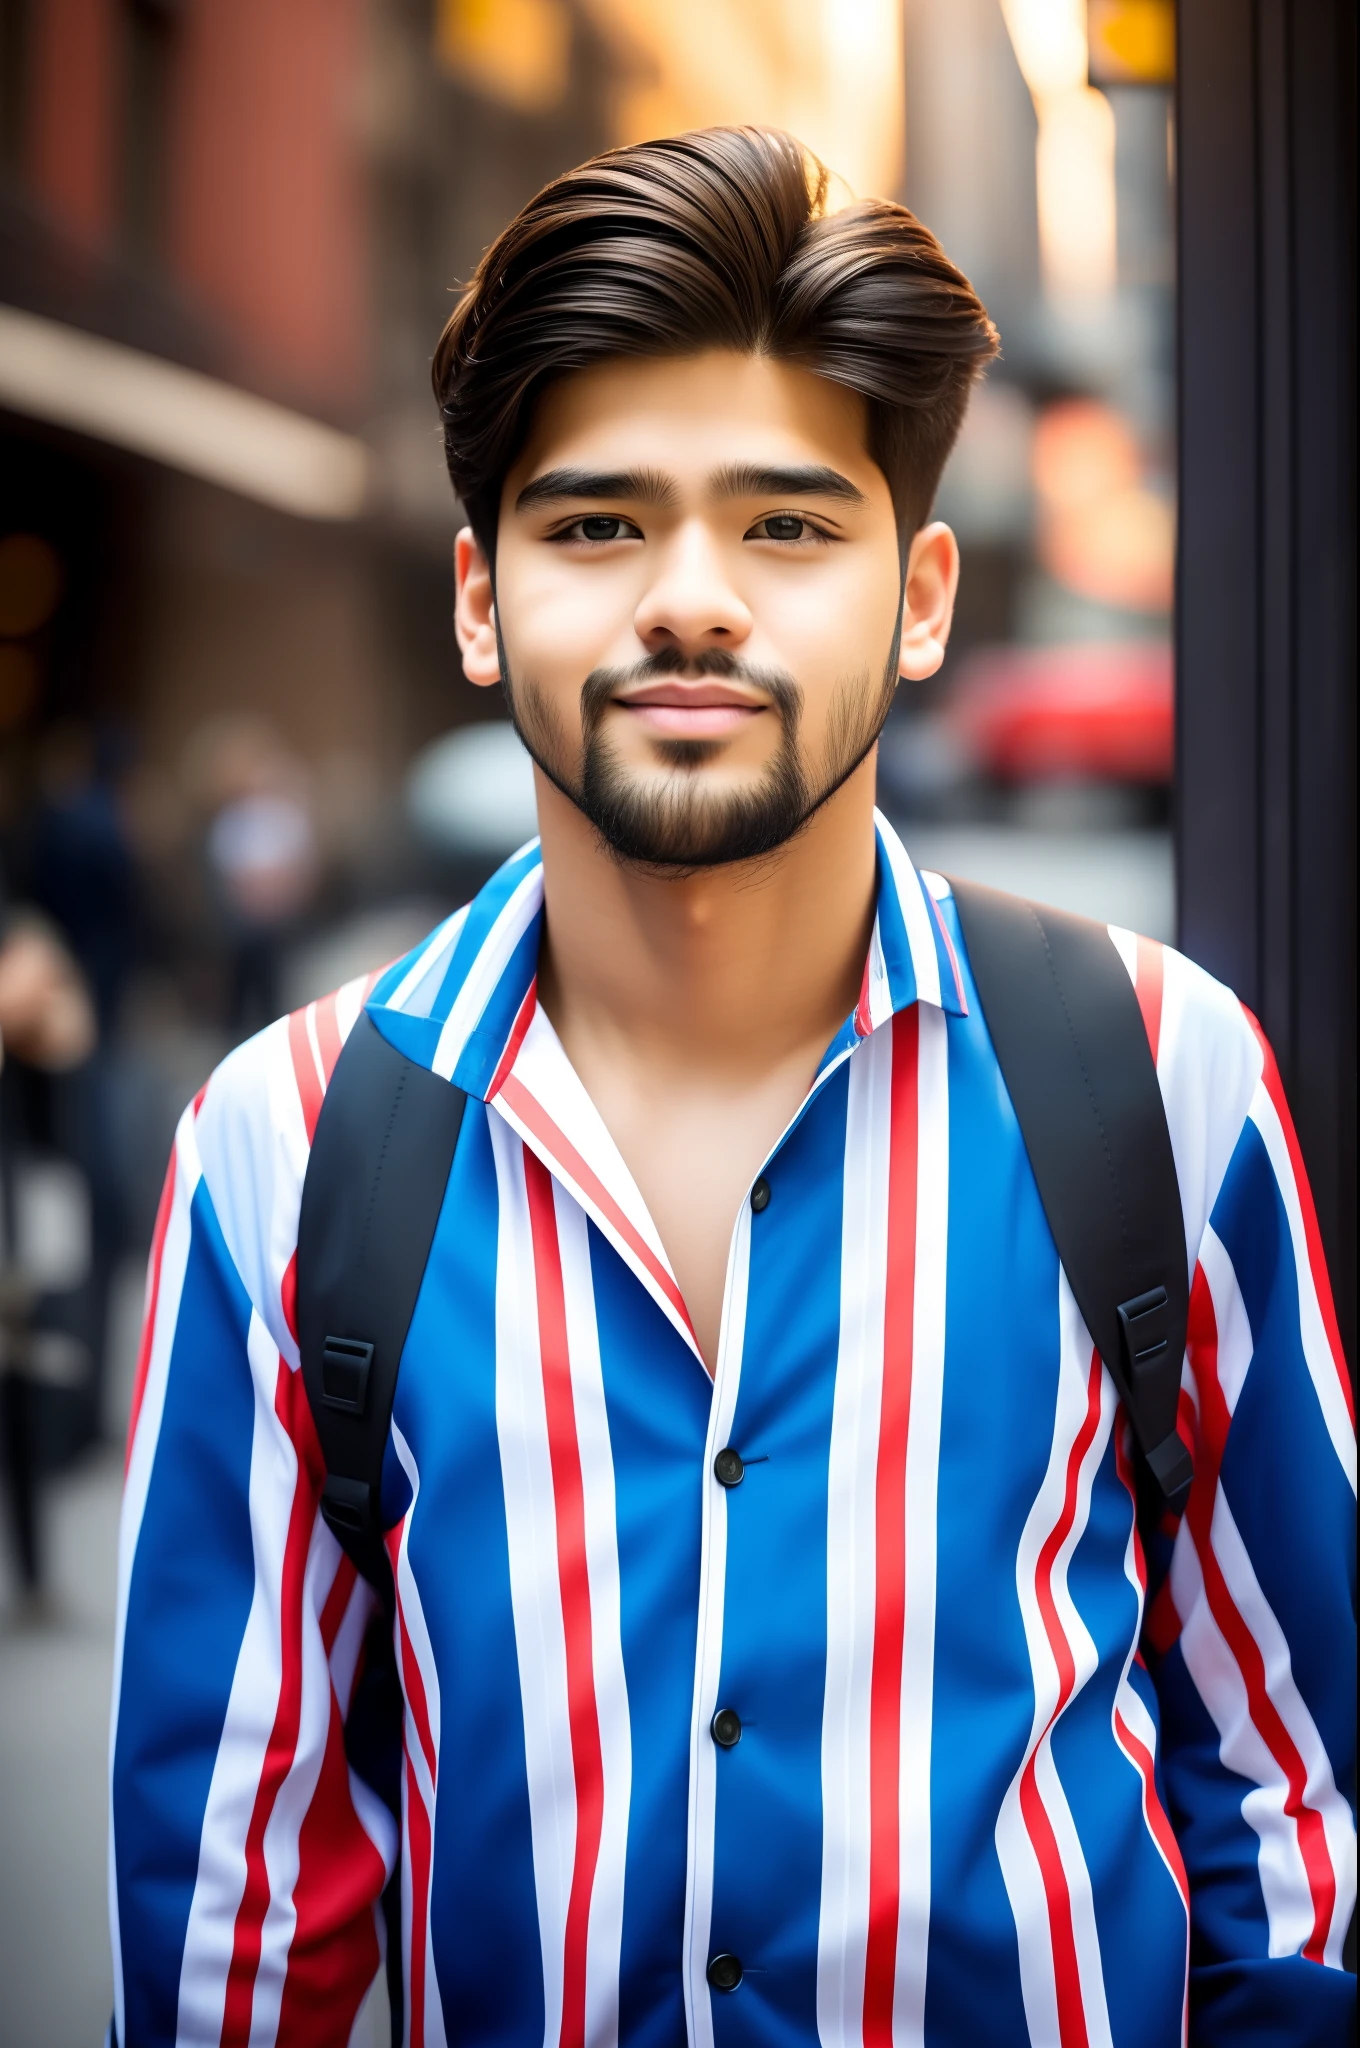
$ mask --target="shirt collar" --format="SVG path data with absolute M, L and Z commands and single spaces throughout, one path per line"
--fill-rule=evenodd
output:
M 513 1064 L 536 1007 L 536 974 L 543 900 L 542 867 L 537 839 L 512 856 L 472 901 L 379 977 L 366 1008 L 385 1037 L 408 1057 L 482 1100 L 493 1097 Z M 968 1013 L 954 951 L 934 897 L 889 822 L 877 812 L 877 907 L 859 1001 L 826 1055 L 825 1067 L 914 1001 L 926 1001 L 955 1016 Z

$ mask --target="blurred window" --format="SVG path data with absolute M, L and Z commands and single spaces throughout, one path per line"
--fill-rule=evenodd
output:
M 165 227 L 170 111 L 174 51 L 179 9 L 176 0 L 124 0 L 122 157 L 121 162 L 121 234 L 129 255 L 151 265 L 161 258 Z

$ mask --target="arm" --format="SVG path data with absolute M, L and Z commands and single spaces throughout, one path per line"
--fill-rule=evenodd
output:
M 392 1818 L 346 1764 L 345 1721 L 374 1600 L 317 1516 L 321 1467 L 304 1392 L 276 1306 L 267 1316 L 240 1276 L 255 1261 L 232 1254 L 241 1214 L 255 1206 L 261 1243 L 279 1243 L 278 1173 L 265 1171 L 242 1183 L 252 1131 L 276 1122 L 258 1096 L 238 1115 L 232 1097 L 262 1081 L 276 1027 L 230 1061 L 181 1120 L 157 1223 L 131 1425 L 121 1531 L 111 1754 L 110 1900 L 117 2040 L 127 2045 L 345 2041 L 380 1960 L 375 1907 L 397 1850 Z
M 1193 1282 L 1181 1422 L 1194 1444 L 1195 1480 L 1147 1626 L 1162 1711 L 1165 1788 L 1191 1886 L 1191 2041 L 1198 2043 L 1342 2044 L 1351 2038 L 1356 1988 L 1341 1963 L 1355 1901 L 1355 1446 L 1353 1401 L 1307 1183 L 1273 1058 L 1257 1032 L 1259 1076 L 1203 1231 Z

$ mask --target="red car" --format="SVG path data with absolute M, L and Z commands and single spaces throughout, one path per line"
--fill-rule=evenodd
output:
M 977 651 L 962 663 L 946 703 L 945 721 L 981 771 L 1000 783 L 1018 784 L 1062 778 L 1169 786 L 1174 754 L 1173 654 L 1168 643 L 1151 640 L 1111 644 L 1076 644 L 1034 648 L 1002 647 Z

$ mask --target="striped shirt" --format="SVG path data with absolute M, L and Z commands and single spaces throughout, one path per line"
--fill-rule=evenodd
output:
M 1354 2001 L 1341 1950 L 1354 1902 L 1354 1410 L 1303 1166 L 1269 1046 L 1232 995 L 1176 952 L 1112 928 L 1149 1032 L 1172 1135 L 1193 1283 L 1179 1422 L 1196 1469 L 1185 1517 L 1139 1537 L 1127 1421 L 1063 1275 L 977 999 L 948 884 L 918 872 L 880 819 L 877 912 L 860 995 L 733 1227 L 716 1372 L 707 1374 L 657 1228 L 535 995 L 543 884 L 534 845 L 400 963 L 272 1026 L 228 1057 L 181 1119 L 154 1239 L 122 1512 L 112 1746 L 110 1894 L 118 2040 L 128 2048 L 344 2044 L 381 1958 L 380 1892 L 400 1860 L 407 2041 L 560 2047 L 1028 2042 L 1071 2048 L 1345 2040 Z M 383 1482 L 402 1708 L 400 1825 L 375 1793 L 352 1701 L 377 1603 L 317 1514 L 323 1472 L 298 1365 L 295 1254 L 301 1185 L 327 1079 L 361 1006 L 392 1045 L 466 1091 L 469 1104 L 398 1382 Z M 738 1485 L 714 1473 L 722 1450 L 739 1454 Z

